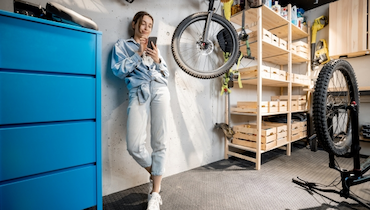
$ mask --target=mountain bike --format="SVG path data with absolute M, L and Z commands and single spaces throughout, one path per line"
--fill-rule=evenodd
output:
M 295 183 L 312 191 L 318 190 L 319 191 L 336 193 L 343 197 L 353 199 L 370 210 L 370 205 L 363 202 L 356 197 L 350 194 L 350 187 L 370 181 L 370 175 L 364 175 L 370 168 L 370 157 L 361 164 L 360 159 L 359 130 L 358 120 L 359 106 L 359 93 L 355 73 L 348 61 L 340 60 L 333 60 L 324 65 L 320 72 L 315 85 L 315 89 L 313 95 L 313 120 L 317 138 L 325 151 L 329 153 L 329 167 L 339 171 L 341 175 L 342 189 L 341 191 L 319 188 L 317 184 L 295 179 L 291 180 Z M 353 158 L 353 170 L 341 169 L 336 163 L 335 156 L 340 157 Z
M 174 32 L 171 44 L 172 52 L 176 62 L 183 71 L 195 77 L 203 79 L 211 79 L 222 75 L 231 69 L 239 57 L 239 41 L 237 32 L 230 22 L 220 15 L 215 13 L 214 4 L 215 0 L 209 0 L 208 11 L 193 14 L 185 18 L 177 27 Z

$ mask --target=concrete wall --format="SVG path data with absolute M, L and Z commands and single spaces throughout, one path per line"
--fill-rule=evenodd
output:
M 103 32 L 102 49 L 102 139 L 103 175 L 103 196 L 148 182 L 149 176 L 133 159 L 126 150 L 126 111 L 128 104 L 128 92 L 123 81 L 113 75 L 110 69 L 111 50 L 115 42 L 120 38 L 129 38 L 131 20 L 135 13 L 141 10 L 149 11 L 155 19 L 154 28 L 151 35 L 158 37 L 158 46 L 169 68 L 171 74 L 168 84 L 171 96 L 171 106 L 169 110 L 170 117 L 168 155 L 165 177 L 175 174 L 219 160 L 223 158 L 223 142 L 221 133 L 213 129 L 215 122 L 224 122 L 224 97 L 220 96 L 219 92 L 221 88 L 220 82 L 221 78 L 210 80 L 200 80 L 187 75 L 178 67 L 173 58 L 170 46 L 173 33 L 177 25 L 187 16 L 193 13 L 207 10 L 208 6 L 207 1 L 199 0 L 189 0 L 185 1 L 179 0 L 135 0 L 131 5 L 124 0 L 53 0 L 81 14 L 89 17 L 98 24 L 99 30 Z M 13 0 L 1 0 L 0 9 L 13 12 Z M 27 0 L 33 3 L 39 4 L 45 7 L 47 0 Z M 148 136 L 147 141 L 147 147 L 150 148 L 150 140 Z M 219 0 L 214 6 L 219 6 Z

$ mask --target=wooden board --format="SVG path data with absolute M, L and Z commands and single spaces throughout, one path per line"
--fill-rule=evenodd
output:
M 329 56 L 333 58 L 337 58 L 340 56 L 348 56 L 361 55 L 364 53 L 359 53 L 364 51 L 368 48 L 367 43 L 367 0 L 340 0 L 334 2 L 329 5 L 329 50 Z

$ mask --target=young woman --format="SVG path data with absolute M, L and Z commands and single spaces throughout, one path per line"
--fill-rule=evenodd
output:
M 148 209 L 152 210 L 157 209 L 163 203 L 159 194 L 164 167 L 166 148 L 167 120 L 167 115 L 169 108 L 170 95 L 167 86 L 167 81 L 169 74 L 166 64 L 160 54 L 158 49 L 154 43 L 150 43 L 153 49 L 147 48 L 148 38 L 152 30 L 154 21 L 151 15 L 146 12 L 142 11 L 133 16 L 132 27 L 134 31 L 133 37 L 127 40 L 119 39 L 114 46 L 112 54 L 111 69 L 116 76 L 124 80 L 129 91 L 129 104 L 127 110 L 127 148 L 130 155 L 144 168 L 150 173 L 150 181 L 153 185 L 148 195 Z M 153 151 L 150 155 L 145 146 L 147 131 L 146 127 L 149 119 L 151 127 L 151 146 Z

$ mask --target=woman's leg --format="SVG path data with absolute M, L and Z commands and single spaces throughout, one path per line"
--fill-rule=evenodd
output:
M 152 90 L 151 113 L 151 146 L 153 150 L 152 155 L 152 166 L 151 171 L 153 182 L 153 192 L 159 192 L 161 184 L 162 176 L 164 172 L 164 168 L 166 152 L 167 128 L 167 116 L 170 109 L 170 95 L 167 86 L 154 82 L 152 86 Z
M 127 114 L 128 118 L 127 121 L 127 134 L 126 138 L 127 144 L 127 149 L 129 153 L 142 167 L 147 168 L 151 167 L 152 163 L 152 159 L 149 153 L 146 148 L 146 144 L 145 142 L 147 134 L 146 133 L 146 126 L 149 118 L 150 108 L 150 102 L 148 99 L 144 104 L 140 104 L 137 95 L 137 89 L 135 88 L 129 91 L 129 104 L 127 110 Z

